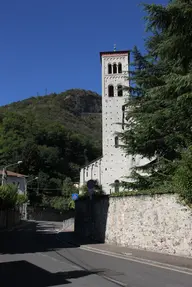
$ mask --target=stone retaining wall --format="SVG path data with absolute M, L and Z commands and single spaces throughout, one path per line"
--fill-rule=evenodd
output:
M 81 235 L 85 234 L 93 239 L 108 243 L 160 252 L 188 256 L 192 256 L 192 210 L 189 208 L 179 203 L 176 195 L 157 195 L 153 197 L 149 196 L 134 196 L 114 198 L 108 198 L 108 207 L 105 199 L 96 200 L 90 203 L 90 201 L 76 201 L 76 208 L 75 231 Z M 88 208 L 90 204 L 93 206 Z

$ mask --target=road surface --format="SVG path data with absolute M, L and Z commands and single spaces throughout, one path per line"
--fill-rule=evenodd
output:
M 22 287 L 27 286 L 42 287 L 63 286 L 68 285 L 74 287 L 113 287 L 117 286 L 136 287 L 192 287 L 192 272 L 185 272 L 179 269 L 174 271 L 172 269 L 152 266 L 144 263 L 140 263 L 113 256 L 109 256 L 80 249 L 63 242 L 67 237 L 67 233 L 60 234 L 57 231 L 60 226 L 50 222 L 31 222 L 17 230 L 0 233 L 0 287 L 13 287 L 17 286 Z

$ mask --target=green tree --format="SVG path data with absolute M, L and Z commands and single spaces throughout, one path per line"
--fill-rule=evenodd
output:
M 24 109 L 28 106 L 21 101 L 20 104 L 24 110 L 20 111 L 16 107 L 13 112 L 11 109 L 5 111 L 1 114 L 0 123 L 0 165 L 2 166 L 22 160 L 22 164 L 14 167 L 13 171 L 28 175 L 32 179 L 38 175 L 38 181 L 31 182 L 28 187 L 29 199 L 32 204 L 36 204 L 49 197 L 59 197 L 62 193 L 62 184 L 66 177 L 70 177 L 74 181 L 79 181 L 79 167 L 85 164 L 84 150 L 87 149 L 87 157 L 89 161 L 98 156 L 99 149 L 95 147 L 91 141 L 84 135 L 82 135 L 80 129 L 75 132 L 64 126 L 61 122 L 57 122 L 53 116 L 53 121 L 47 121 L 43 113 L 40 119 L 36 117 L 36 114 Z M 45 103 L 45 107 L 53 96 L 49 96 L 44 98 L 49 101 Z M 56 107 L 49 105 L 51 114 Z M 42 97 L 36 100 L 40 102 L 46 100 Z M 35 99 L 32 99 L 27 103 L 31 105 Z M 58 105 L 58 101 L 54 104 Z
M 171 183 L 172 188 L 181 195 L 181 196 L 186 202 L 191 204 L 192 202 L 192 146 L 189 146 L 187 149 L 182 152 L 182 156 L 177 165 L 177 167 L 174 174 L 173 179 Z
M 72 178 L 67 177 L 63 182 L 62 189 L 62 196 L 66 197 L 71 198 L 71 195 L 74 193 L 78 193 L 78 189 L 74 186 L 74 184 L 71 179 Z
M 150 163 L 143 166 L 134 168 L 131 177 L 135 181 L 125 185 L 131 188 L 139 189 L 148 188 L 155 188 L 170 180 L 175 172 L 176 164 L 181 157 L 181 151 L 189 146 L 192 141 L 192 135 L 191 131 L 192 121 L 191 115 L 192 111 L 192 12 L 192 5 L 188 1 L 180 0 L 171 1 L 167 6 L 151 4 L 152 5 L 144 4 L 144 8 L 147 13 L 147 30 L 150 34 L 146 41 L 146 53 L 143 57 L 136 47 L 133 51 L 134 60 L 133 69 L 131 76 L 132 84 L 130 90 L 130 98 L 127 104 L 128 109 L 126 127 L 125 132 L 121 135 L 124 142 L 127 153 L 134 155 L 138 154 L 150 160 Z M 146 172 L 147 176 L 141 176 L 140 171 Z

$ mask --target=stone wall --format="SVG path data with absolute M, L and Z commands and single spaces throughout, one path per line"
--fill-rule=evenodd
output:
M 19 211 L 10 210 L 8 211 L 0 210 L 0 229 L 3 229 L 12 227 L 20 223 L 20 219 L 21 220 Z
M 192 256 L 192 210 L 185 206 L 179 203 L 176 195 L 157 195 L 153 197 L 149 196 L 134 196 L 114 198 L 109 198 L 108 207 L 104 203 L 106 199 L 97 200 L 92 202 L 91 214 L 88 207 L 91 203 L 84 201 L 78 201 L 76 204 L 76 219 L 75 230 L 79 233 L 85 234 L 92 237 L 93 239 L 101 241 L 101 237 L 106 243 L 115 244 L 154 251 L 187 256 Z M 92 219 L 90 219 L 90 213 Z

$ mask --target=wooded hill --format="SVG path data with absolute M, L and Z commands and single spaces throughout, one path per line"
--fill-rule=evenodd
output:
M 74 181 L 79 181 L 79 167 L 101 155 L 101 98 L 98 94 L 91 91 L 77 89 L 73 89 L 59 94 L 55 93 L 45 96 L 34 97 L 7 105 L 0 107 L 0 166 L 16 162 L 18 160 L 22 160 L 23 164 L 14 170 L 32 176 L 39 176 L 39 189 L 42 191 L 61 190 L 63 182 L 66 177 L 70 177 Z

